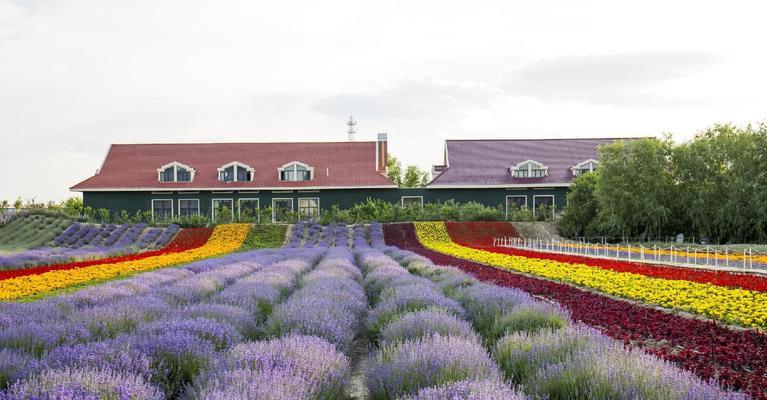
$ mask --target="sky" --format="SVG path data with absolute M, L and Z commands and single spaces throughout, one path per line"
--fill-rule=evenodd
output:
M 111 143 L 245 141 L 347 141 L 346 122 L 351 112 L 358 122 L 357 140 L 375 140 L 377 132 L 388 132 L 390 152 L 406 163 L 426 168 L 442 162 L 444 139 L 660 136 L 669 132 L 679 142 L 716 123 L 754 124 L 767 120 L 767 54 L 765 50 L 767 3 L 756 1 L 485 1 L 374 1 L 19 0 L 0 0 L 0 200 L 58 200 L 74 195 L 67 188 L 95 173 Z

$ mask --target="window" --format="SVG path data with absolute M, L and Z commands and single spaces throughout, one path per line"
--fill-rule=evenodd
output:
M 308 219 L 315 219 L 319 217 L 320 210 L 319 207 L 319 198 L 298 198 L 298 211 L 299 215 Z
M 519 178 L 545 178 L 548 174 L 548 167 L 542 164 L 532 160 L 528 160 L 516 165 L 510 169 L 514 177 Z
M 312 180 L 313 174 L 313 168 L 305 164 L 295 161 L 278 168 L 279 174 L 279 179 L 282 181 L 307 181 Z
M 251 167 L 238 161 L 234 161 L 230 163 L 222 166 L 218 168 L 219 176 L 219 180 L 225 182 L 243 182 L 252 181 L 255 170 Z
M 423 209 L 423 197 L 421 196 L 402 196 L 401 199 L 401 204 L 403 208 L 416 207 Z
M 273 198 L 272 201 L 272 221 L 276 223 L 277 222 L 287 222 L 288 218 L 288 213 L 293 211 L 293 199 L 287 198 Z
M 178 215 L 184 217 L 190 217 L 194 215 L 199 215 L 199 199 L 179 199 Z
M 589 159 L 578 164 L 572 167 L 571 170 L 573 175 L 576 176 L 583 175 L 581 174 L 592 172 L 598 167 L 599 161 L 593 159 Z
M 241 220 L 248 221 L 257 221 L 260 219 L 259 210 L 259 199 L 240 199 L 238 202 L 238 213 Z
M 173 218 L 173 201 L 170 199 L 152 199 L 152 218 L 157 220 L 168 219 Z
M 510 210 L 526 208 L 527 206 L 527 195 L 510 195 L 506 197 L 506 219 L 508 219 Z
M 189 182 L 193 181 L 196 172 L 193 168 L 175 161 L 157 169 L 158 175 L 158 180 L 161 182 Z
M 534 199 L 534 205 L 533 214 L 537 220 L 542 220 L 553 219 L 554 208 L 555 204 L 554 197 L 553 195 L 535 195 L 533 201 Z
M 233 199 L 213 199 L 212 202 L 211 214 L 213 221 L 231 220 L 234 216 L 233 209 Z

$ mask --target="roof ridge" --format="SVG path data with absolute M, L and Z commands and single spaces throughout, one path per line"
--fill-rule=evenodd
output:
M 541 141 L 548 140 L 546 141 L 559 140 L 608 140 L 631 139 L 654 138 L 655 136 L 649 136 L 616 137 L 593 137 L 589 138 L 585 137 L 556 138 L 534 138 L 526 139 L 528 138 L 510 139 L 492 139 L 488 138 L 484 139 L 446 139 L 446 142 L 459 142 L 482 141 Z
M 111 143 L 111 145 L 119 145 L 117 146 L 131 145 L 207 145 L 242 144 L 273 144 L 277 145 L 292 144 L 347 144 L 345 143 L 354 144 L 364 144 L 377 143 L 373 141 L 301 141 L 295 142 L 291 141 L 284 142 L 170 142 L 164 143 L 160 142 L 144 143 Z

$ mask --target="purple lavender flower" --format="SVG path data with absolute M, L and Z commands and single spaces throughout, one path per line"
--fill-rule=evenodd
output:
M 163 398 L 161 392 L 140 377 L 127 372 L 122 372 L 106 369 L 89 369 L 67 368 L 63 369 L 46 370 L 24 381 L 19 381 L 8 390 L 8 397 L 14 399 L 136 399 L 159 400 Z
M 130 345 L 140 353 L 150 357 L 152 369 L 152 381 L 164 390 L 167 396 L 179 395 L 184 386 L 190 383 L 196 376 L 210 370 L 216 363 L 216 353 L 211 343 L 195 335 L 185 332 L 176 331 L 154 335 L 143 335 L 135 337 Z
M 370 358 L 368 364 L 365 368 L 370 398 L 374 400 L 397 398 L 404 395 L 417 393 L 420 389 L 468 379 L 474 380 L 491 379 L 498 379 L 497 369 L 482 345 L 476 340 L 459 337 L 441 336 L 437 334 L 431 336 L 383 347 Z
M 251 400 L 285 400 L 312 399 L 317 390 L 310 381 L 290 370 L 280 369 L 261 370 L 242 369 L 231 371 L 227 371 L 217 374 L 205 383 L 205 387 L 195 391 L 194 397 L 206 400 L 230 400 L 234 399 Z
M 217 349 L 225 349 L 236 343 L 242 342 L 244 340 L 241 334 L 231 325 L 204 318 L 196 318 L 192 319 L 184 319 L 164 320 L 147 323 L 140 326 L 137 331 L 137 335 L 157 334 L 168 333 L 186 333 L 191 334 L 208 341 Z
M 153 376 L 152 363 L 152 358 L 132 349 L 129 338 L 124 335 L 115 339 L 98 342 L 61 346 L 53 350 L 40 361 L 46 369 L 60 369 L 68 367 L 102 369 L 111 368 L 121 371 L 130 371 L 149 380 Z
M 28 353 L 18 350 L 0 349 L 0 391 L 7 387 L 18 380 L 34 373 L 40 366 L 40 362 L 34 357 Z
M 268 331 L 274 335 L 281 336 L 290 334 L 305 335 L 316 335 L 334 344 L 339 350 L 346 352 L 350 349 L 359 326 L 359 320 L 350 308 L 331 300 L 315 297 L 304 297 L 294 295 L 285 302 L 276 307 L 274 312 L 267 322 Z
M 19 325 L 11 326 L 0 332 L 0 348 L 13 349 L 24 351 L 36 356 L 39 356 L 48 351 L 60 345 L 77 343 L 87 341 L 90 337 L 89 333 L 85 328 L 56 321 L 56 322 L 44 324 L 35 322 Z
M 394 288 L 389 296 L 378 304 L 369 315 L 367 322 L 369 333 L 377 336 L 386 325 L 404 315 L 405 313 L 422 310 L 429 308 L 438 308 L 458 316 L 464 316 L 464 310 L 455 300 L 449 299 L 434 289 L 427 286 L 417 284 L 398 287 Z
M 401 400 L 526 400 L 526 396 L 514 391 L 510 387 L 499 380 L 463 380 L 465 381 L 453 382 L 439 386 L 422 389 L 415 395 L 405 397 Z
M 493 324 L 497 317 L 509 311 L 513 308 L 518 305 L 532 302 L 532 298 L 526 293 L 520 290 L 508 288 L 487 284 L 475 284 L 464 289 L 461 293 L 461 301 L 467 312 L 469 318 L 473 323 L 476 330 L 484 337 L 489 337 Z
M 243 308 L 230 305 L 205 303 L 190 306 L 176 312 L 174 318 L 181 320 L 189 320 L 197 318 L 203 318 L 211 320 L 234 327 L 243 336 L 247 338 L 255 338 L 257 326 L 256 321 L 250 311 Z
M 568 311 L 558 305 L 544 302 L 536 301 L 537 302 L 525 303 L 516 306 L 509 311 L 496 318 L 486 338 L 491 346 L 497 340 L 504 335 L 517 332 L 528 332 L 532 333 L 543 330 L 558 330 L 570 324 L 570 316 Z
M 318 392 L 316 396 L 320 398 L 336 398 L 340 397 L 351 373 L 350 362 L 349 358 L 335 349 L 332 344 L 318 337 L 312 336 L 289 336 L 283 338 L 237 345 L 229 351 L 225 359 L 226 366 L 229 370 L 248 369 L 256 371 L 264 371 L 281 370 L 290 371 L 299 379 L 305 380 Z
M 471 324 L 454 316 L 440 309 L 427 309 L 406 314 L 401 318 L 387 325 L 382 331 L 380 335 L 380 342 L 384 345 L 410 340 L 422 338 L 437 333 L 443 336 L 452 336 L 463 337 L 475 340 L 479 339 L 478 335 L 473 331 Z

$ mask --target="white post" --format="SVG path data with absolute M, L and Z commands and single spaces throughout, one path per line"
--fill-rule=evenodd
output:
M 716 249 L 715 251 L 714 257 L 715 261 L 715 266 L 719 267 L 718 266 L 718 252 Z
M 727 246 L 725 249 L 725 253 L 726 267 L 729 267 L 729 252 Z

